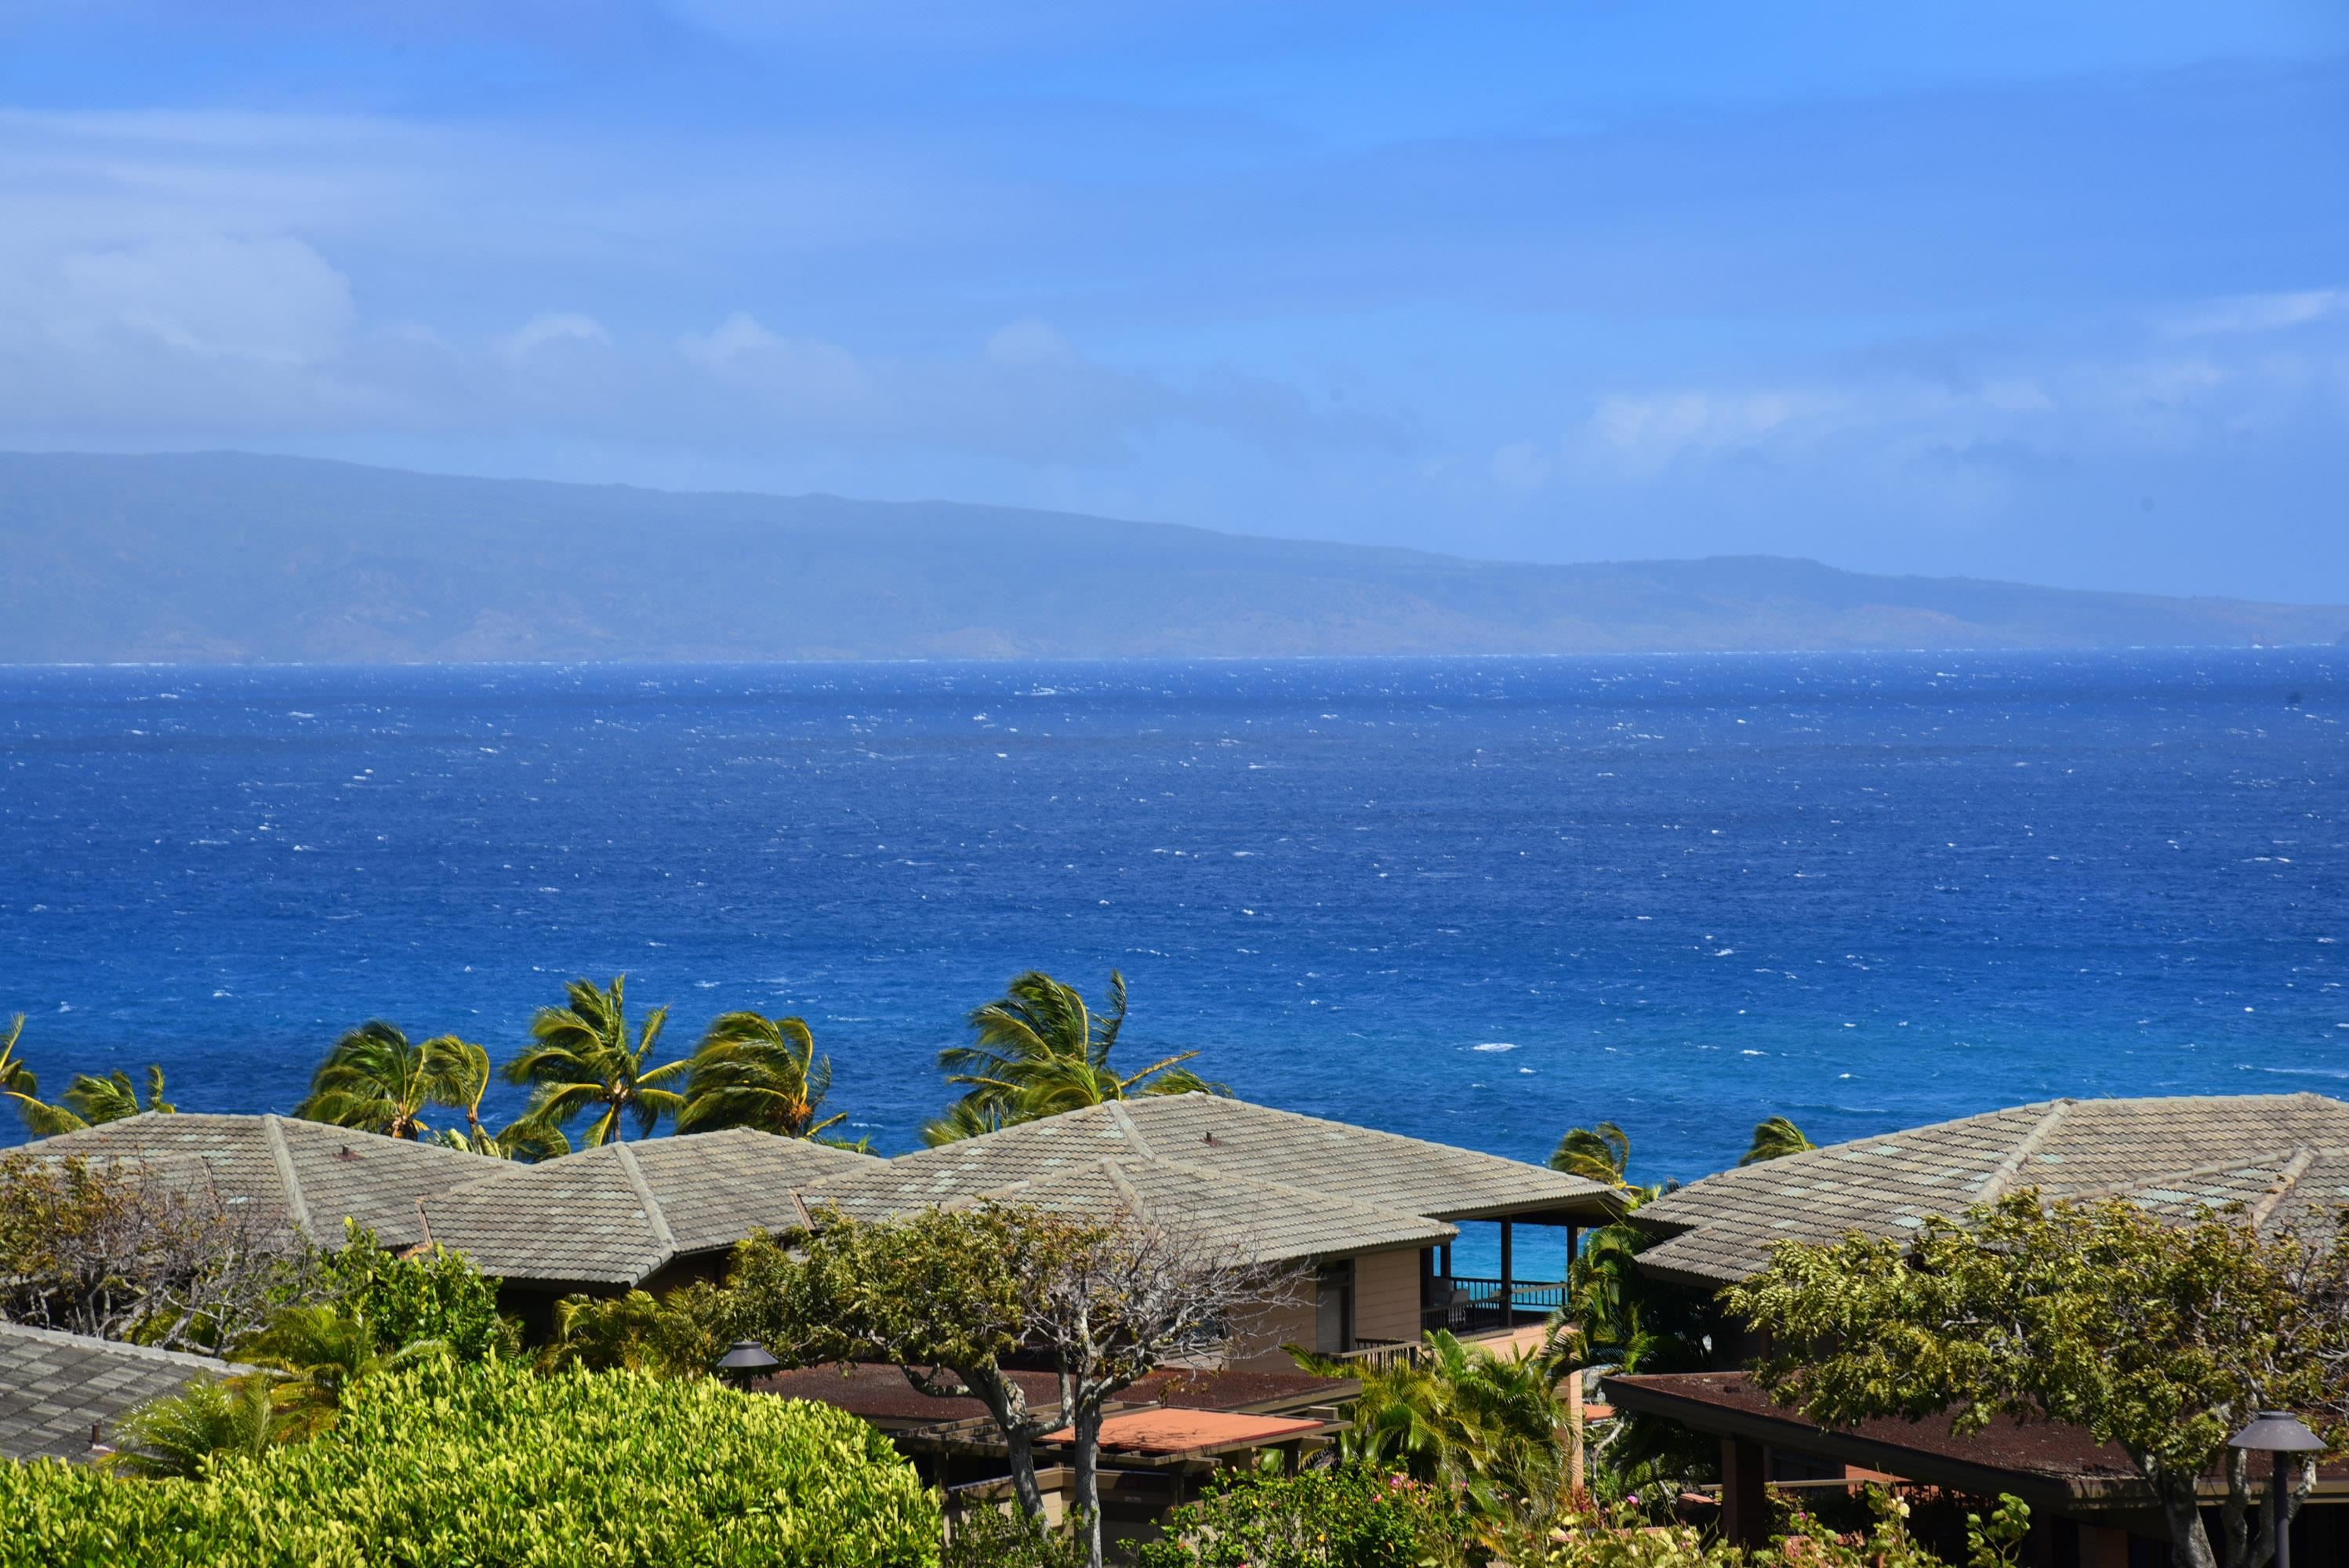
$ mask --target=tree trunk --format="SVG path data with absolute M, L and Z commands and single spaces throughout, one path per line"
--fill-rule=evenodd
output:
M 1035 1469 L 1033 1447 L 1036 1430 L 1024 1393 L 1017 1382 L 996 1367 L 952 1367 L 967 1387 L 982 1400 L 1005 1437 L 1011 1479 L 1020 1508 L 1030 1520 L 1041 1521 L 1044 1516 L 1044 1504 Z
M 2153 1479 L 2170 1535 L 2173 1568 L 2220 1568 L 2209 1537 L 2201 1521 L 2195 1477 L 2158 1476 Z
M 1075 1506 L 1080 1510 L 1079 1527 L 1085 1534 L 1087 1568 L 1102 1568 L 1103 1553 L 1098 1491 L 1098 1459 L 1102 1421 L 1101 1397 L 1080 1398 L 1073 1418 Z

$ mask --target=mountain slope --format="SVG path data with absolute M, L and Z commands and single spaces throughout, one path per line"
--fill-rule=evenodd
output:
M 709 494 L 434 476 L 312 460 L 224 453 L 139 457 L 0 453 L 0 661 L 158 660 L 276 661 L 649 660 L 1567 652 L 1866 647 L 1993 647 L 2333 642 L 2349 633 L 2349 609 L 2085 593 L 1967 580 L 1867 577 L 1802 561 L 1760 557 L 1561 566 L 1475 562 L 1423 552 L 1246 537 L 1177 526 L 963 505 Z

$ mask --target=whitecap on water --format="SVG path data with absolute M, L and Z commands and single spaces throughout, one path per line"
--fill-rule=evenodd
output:
M 1519 1048 L 1516 1043 L 1481 1043 L 1471 1047 L 1475 1052 L 1507 1052 Z

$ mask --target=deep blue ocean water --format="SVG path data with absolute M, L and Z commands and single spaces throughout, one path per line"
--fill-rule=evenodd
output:
M 836 1063 L 835 1106 L 892 1150 L 949 1097 L 932 1063 L 966 1011 L 1030 965 L 1097 989 L 1113 965 L 1132 985 L 1128 1059 L 1193 1047 L 1209 1075 L 1261 1101 L 1538 1160 L 1567 1125 L 1614 1118 L 1632 1134 L 1640 1174 L 1694 1176 L 1733 1161 L 1760 1116 L 1784 1111 L 1822 1142 L 2051 1095 L 2341 1089 L 2349 1074 L 2349 651 L 706 667 L 0 668 L 0 1011 L 28 1014 L 23 1049 L 52 1090 L 71 1072 L 161 1062 L 183 1109 L 290 1109 L 334 1036 L 371 1016 L 511 1050 L 567 976 L 626 972 L 632 1001 L 672 1004 L 678 1047 L 726 1008 L 803 1014 Z

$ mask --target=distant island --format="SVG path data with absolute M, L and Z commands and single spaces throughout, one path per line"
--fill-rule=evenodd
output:
M 944 502 L 894 503 L 435 476 L 328 461 L 229 453 L 137 456 L 0 453 L 0 661 L 341 662 L 648 661 L 1475 654 L 2333 644 L 2349 636 L 2349 608 L 2059 590 L 1976 580 L 1865 576 L 1800 559 L 1745 557 L 1553 566 L 1224 533 L 1198 528 Z

